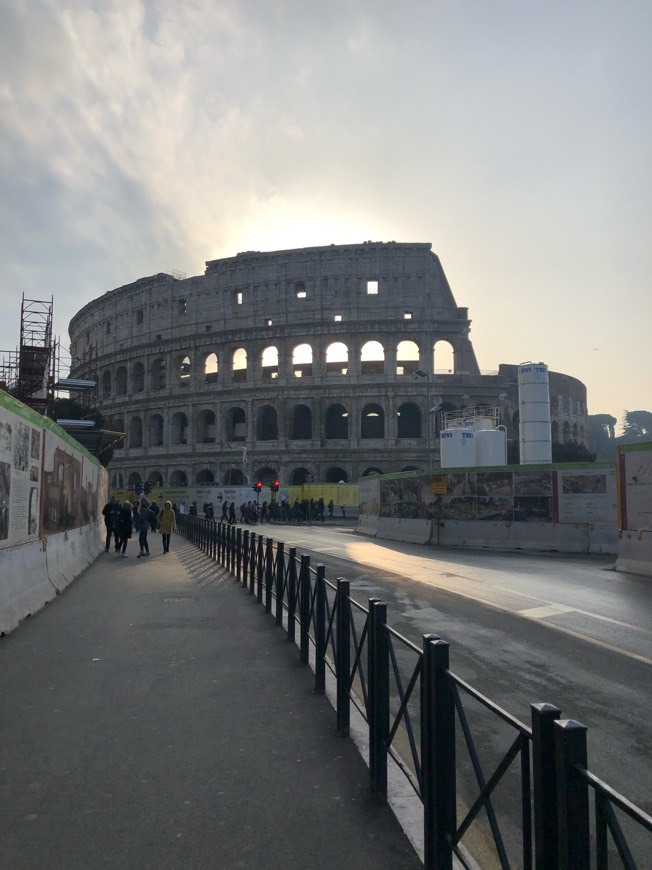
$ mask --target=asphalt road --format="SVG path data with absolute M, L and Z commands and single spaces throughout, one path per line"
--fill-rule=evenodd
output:
M 312 564 L 325 563 L 327 579 L 343 576 L 351 581 L 352 596 L 365 606 L 369 597 L 379 597 L 388 603 L 388 624 L 420 647 L 422 634 L 433 632 L 451 643 L 451 670 L 526 724 L 530 723 L 530 703 L 548 702 L 562 709 L 563 718 L 577 719 L 589 728 L 589 769 L 648 813 L 652 812 L 651 784 L 652 714 L 652 580 L 615 572 L 612 557 L 566 556 L 442 549 L 366 539 L 351 529 L 311 526 L 275 528 L 272 536 L 311 555 Z M 507 738 L 472 711 L 479 742 L 488 759 L 499 759 Z

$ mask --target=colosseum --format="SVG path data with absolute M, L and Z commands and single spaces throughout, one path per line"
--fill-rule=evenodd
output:
M 97 380 L 97 395 L 92 398 L 110 428 L 127 434 L 110 465 L 111 485 L 120 488 L 148 481 L 156 485 L 232 485 L 277 479 L 287 485 L 307 482 L 353 482 L 366 475 L 410 470 L 438 465 L 441 412 L 470 408 L 495 409 L 511 443 L 518 443 L 517 363 L 501 365 L 497 372 L 481 372 L 471 342 L 468 309 L 457 305 L 439 259 L 428 243 L 368 242 L 352 245 L 333 245 L 272 252 L 246 252 L 206 263 L 205 274 L 189 278 L 160 273 L 110 291 L 83 307 L 70 322 L 71 377 Z M 586 443 L 586 387 L 573 377 L 550 371 L 552 440 Z

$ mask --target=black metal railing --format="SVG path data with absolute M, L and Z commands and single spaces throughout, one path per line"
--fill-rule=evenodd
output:
M 451 870 L 454 855 L 465 868 L 470 866 L 469 856 L 482 852 L 481 860 L 494 866 L 542 870 L 604 870 L 618 866 L 630 869 L 647 866 L 652 849 L 652 818 L 590 772 L 587 762 L 587 727 L 561 717 L 561 710 L 549 704 L 531 704 L 531 725 L 524 724 L 450 670 L 450 645 L 434 634 L 424 635 L 420 648 L 387 624 L 387 604 L 373 597 L 366 607 L 351 597 L 348 579 L 326 580 L 324 565 L 311 568 L 310 557 L 250 529 L 178 514 L 178 532 L 232 574 L 285 629 L 289 641 L 297 644 L 301 662 L 313 662 L 316 692 L 325 692 L 327 672 L 333 676 L 337 727 L 341 735 L 349 735 L 352 704 L 368 726 L 370 789 L 381 802 L 387 799 L 388 767 L 390 761 L 402 772 L 423 805 L 424 860 L 426 869 Z M 506 747 L 486 753 L 499 729 Z M 589 809 L 592 795 L 594 811 L 592 824 Z M 489 714 L 491 726 L 482 721 Z

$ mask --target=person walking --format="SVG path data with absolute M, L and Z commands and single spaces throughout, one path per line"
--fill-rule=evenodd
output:
M 112 496 L 110 500 L 101 511 L 104 518 L 106 529 L 106 536 L 105 553 L 110 550 L 111 539 L 113 535 L 116 553 L 118 549 L 117 523 L 120 507 L 115 496 Z
M 150 555 L 148 542 L 147 538 L 150 527 L 149 509 L 150 505 L 149 501 L 143 497 L 134 515 L 134 525 L 139 534 L 139 545 L 140 551 L 137 558 L 145 557 Z
M 132 506 L 129 501 L 125 501 L 119 512 L 117 524 L 118 542 L 116 550 L 116 554 L 126 558 L 126 548 L 129 540 L 132 536 L 133 522 Z
M 162 536 L 163 549 L 163 553 L 169 553 L 171 533 L 176 530 L 176 519 L 174 511 L 172 509 L 170 501 L 165 501 L 163 510 L 158 514 L 158 529 Z

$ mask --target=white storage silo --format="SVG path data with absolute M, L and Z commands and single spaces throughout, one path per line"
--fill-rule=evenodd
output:
M 443 430 L 440 434 L 440 466 L 446 468 L 461 467 L 473 467 L 475 463 L 474 448 L 474 433 L 471 429 L 454 428 Z
M 519 426 L 520 460 L 521 464 L 551 463 L 552 459 L 551 428 L 550 423 L 550 400 L 548 374 L 548 368 L 545 364 L 528 362 L 520 365 L 518 371 L 519 399 Z
M 507 464 L 507 449 L 506 430 L 502 426 L 495 429 L 484 429 L 474 432 L 474 439 L 475 464 L 477 467 L 498 466 L 502 466 Z

